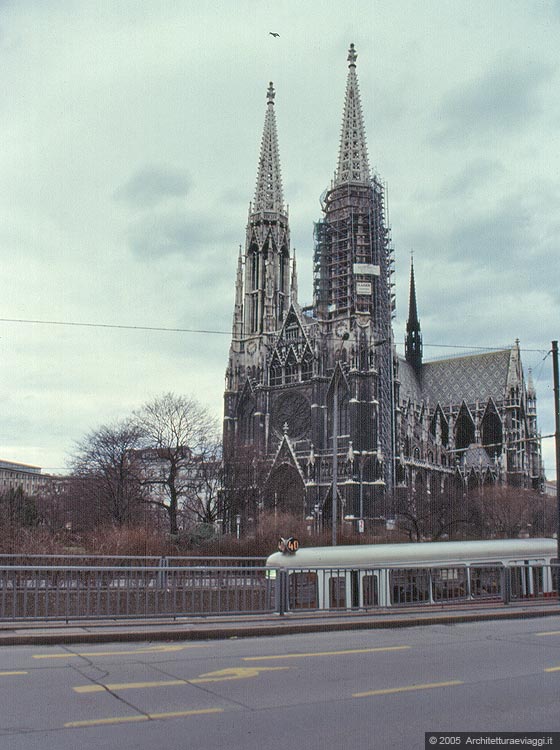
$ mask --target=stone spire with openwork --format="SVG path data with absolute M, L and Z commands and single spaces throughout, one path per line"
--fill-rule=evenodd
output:
M 259 160 L 256 188 L 252 212 L 273 211 L 284 213 L 284 205 L 277 133 L 274 105 L 275 91 L 271 81 L 267 93 L 267 106 Z
M 283 320 L 289 304 L 290 286 L 289 270 L 290 262 L 290 241 L 287 211 L 284 204 L 274 104 L 275 90 L 271 82 L 267 91 L 267 105 L 261 142 L 254 202 L 250 205 L 246 236 L 243 317 L 243 334 L 249 336 L 269 335 L 281 329 Z
M 339 153 L 338 165 L 334 181 L 334 186 L 349 182 L 368 183 L 371 177 L 359 90 L 356 68 L 357 54 L 353 43 L 349 49 L 347 60 L 349 64 Z

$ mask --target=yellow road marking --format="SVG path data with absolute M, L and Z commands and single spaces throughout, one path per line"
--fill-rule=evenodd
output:
M 200 675 L 199 677 L 188 680 L 178 679 L 172 680 L 130 683 L 94 684 L 74 687 L 73 690 L 78 693 L 93 693 L 105 691 L 118 691 L 130 689 L 141 689 L 207 683 L 236 680 L 257 677 L 261 671 L 276 671 L 289 669 L 289 667 L 266 667 L 240 668 L 230 668 Z
M 73 690 L 78 693 L 93 693 L 107 691 L 118 691 L 128 689 L 138 689 L 154 687 L 175 686 L 189 684 L 187 680 L 170 680 L 166 681 L 142 682 L 130 683 L 96 684 L 73 687 Z
M 1 673 L 0 671 L 0 676 L 25 675 L 29 674 L 28 673 L 27 671 L 2 671 Z
M 540 632 L 534 634 L 537 636 L 547 636 L 560 635 L 560 631 L 550 631 L 548 632 Z
M 544 672 L 551 672 L 560 671 L 560 667 L 554 667 L 550 668 L 545 668 Z
M 352 697 L 357 698 L 379 695 L 383 695 L 402 692 L 414 691 L 424 689 L 432 689 L 444 687 L 460 685 L 465 683 L 458 681 L 447 681 L 449 682 L 431 683 L 414 685 L 401 687 L 375 690 L 358 693 L 354 693 Z
M 171 646 L 162 646 L 150 647 L 142 649 L 118 651 L 71 653 L 47 654 L 39 654 L 33 655 L 33 659 L 49 659 L 60 658 L 83 657 L 110 656 L 145 654 L 158 653 L 170 653 L 192 648 L 201 648 L 208 647 L 208 644 L 195 644 L 191 645 Z
M 379 652 L 395 651 L 409 649 L 412 647 L 404 645 L 405 646 L 380 647 L 361 649 L 357 649 L 334 651 L 286 654 L 278 655 L 242 657 L 242 660 L 247 661 L 274 660 L 278 659 L 301 658 L 339 655 L 358 654 Z
M 222 713 L 225 709 L 217 708 L 211 708 L 209 709 L 201 709 L 161 713 L 156 713 L 143 715 L 124 717 L 117 717 L 69 722 L 64 724 L 64 728 L 72 728 L 93 726 L 100 725 L 107 725 L 126 722 L 137 722 L 173 718 L 205 714 Z

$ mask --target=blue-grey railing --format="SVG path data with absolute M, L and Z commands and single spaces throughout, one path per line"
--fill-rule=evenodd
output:
M 263 566 L 235 564 L 223 565 L 200 564 L 178 565 L 175 559 L 168 564 L 148 565 L 0 565 L 0 621 L 67 620 L 122 618 L 186 617 L 231 614 L 258 614 L 324 610 L 337 611 L 365 611 L 390 608 L 466 605 L 485 603 L 507 604 L 558 599 L 558 565 L 467 565 L 425 568 L 384 567 L 370 568 L 267 568 Z

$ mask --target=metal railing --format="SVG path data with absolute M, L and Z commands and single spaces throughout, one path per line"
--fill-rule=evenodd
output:
M 63 566 L 82 567 L 89 566 L 98 567 L 102 566 L 141 567 L 180 567 L 208 565 L 206 566 L 263 567 L 266 561 L 266 557 L 202 556 L 132 556 L 128 555 L 48 554 L 0 554 L 0 568 L 7 566 Z
M 281 612 L 304 610 L 327 610 L 336 611 L 367 610 L 386 607 L 399 608 L 403 607 L 487 603 L 508 604 L 516 602 L 543 601 L 558 598 L 558 564 L 546 565 L 540 564 L 513 566 L 477 564 L 443 567 L 420 568 L 388 567 L 366 568 L 300 568 L 278 569 L 276 608 Z
M 424 568 L 382 567 L 372 568 L 266 568 L 262 566 L 244 565 L 237 559 L 230 565 L 207 565 L 204 558 L 196 558 L 201 564 L 178 565 L 178 558 L 165 558 L 173 564 L 140 565 L 0 565 L 0 621 L 63 620 L 205 616 L 229 614 L 258 614 L 306 611 L 366 611 L 387 608 L 445 606 L 487 603 L 505 604 L 558 599 L 559 565 L 470 565 Z
M 0 620 L 72 620 L 102 618 L 129 618 L 176 617 L 193 615 L 263 613 L 271 610 L 270 584 L 264 568 L 195 566 L 162 568 L 158 566 L 129 567 L 91 566 L 5 566 L 0 569 Z

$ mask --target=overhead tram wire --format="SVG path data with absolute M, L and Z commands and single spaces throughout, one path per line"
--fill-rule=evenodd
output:
M 133 325 L 70 321 L 43 320 L 35 319 L 11 318 L 0 318 L 0 323 L 28 324 L 91 328 L 148 331 L 157 332 L 188 333 L 231 336 L 231 331 L 211 329 L 203 329 L 176 327 Z M 437 344 L 423 343 L 423 347 L 471 350 L 472 351 L 497 351 L 511 348 L 511 346 L 488 346 L 453 344 Z M 541 353 L 545 354 L 545 359 L 551 353 L 544 348 L 538 349 L 520 347 L 520 351 Z M 332 333 L 330 337 L 338 339 L 336 334 Z
M 173 332 L 222 335 L 231 335 L 231 331 L 225 331 L 205 329 L 183 328 L 176 328 L 160 326 L 150 326 L 96 323 L 71 321 L 60 321 L 29 319 L 20 319 L 0 318 L 0 322 L 30 324 L 62 326 L 95 328 L 110 329 L 133 330 L 160 332 Z

